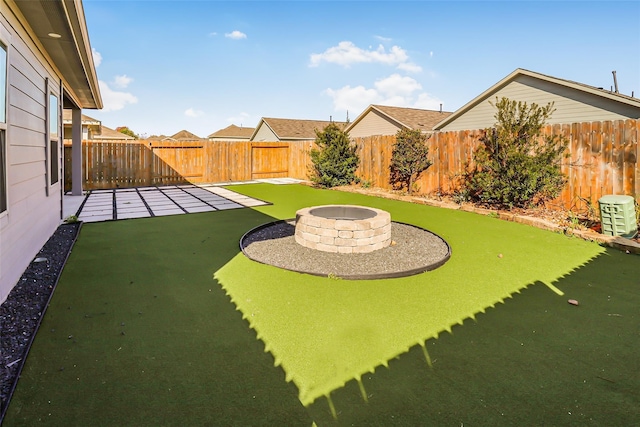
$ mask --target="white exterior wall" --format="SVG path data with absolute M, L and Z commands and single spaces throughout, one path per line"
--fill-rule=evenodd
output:
M 360 137 L 364 137 L 376 135 L 395 135 L 400 128 L 376 111 L 371 110 L 364 117 L 349 130 L 349 136 L 353 138 Z
M 53 71 L 6 6 L 1 4 L 0 31 L 3 41 L 7 46 L 7 81 L 7 131 L 6 135 L 7 153 L 7 210 L 0 215 L 0 302 L 4 301 L 36 254 L 60 224 L 62 213 L 62 188 L 64 177 L 62 170 L 62 134 L 59 139 L 58 165 L 59 169 L 58 183 L 48 187 L 47 158 L 48 152 L 46 140 L 47 134 L 46 105 L 48 96 L 47 79 L 49 79 L 49 88 L 55 89 L 59 106 L 63 101 L 59 91 L 61 80 Z M 62 115 L 59 108 L 58 122 L 61 133 Z
M 463 114 L 439 130 L 446 131 L 480 129 L 494 126 L 496 109 L 489 104 L 489 100 L 495 104 L 496 98 L 506 97 L 512 100 L 528 102 L 526 104 L 536 103 L 544 107 L 550 102 L 554 102 L 555 112 L 547 122 L 548 124 L 616 120 L 640 117 L 640 111 L 632 106 L 554 83 L 537 79 L 530 76 L 520 75 Z
M 257 131 L 255 135 L 251 141 L 262 141 L 275 142 L 280 140 L 275 134 L 268 126 L 261 122 Z

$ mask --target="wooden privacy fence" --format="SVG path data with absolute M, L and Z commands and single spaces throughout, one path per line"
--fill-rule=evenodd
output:
M 638 169 L 640 125 L 640 120 L 622 120 L 618 121 L 592 122 L 567 124 L 547 125 L 542 132 L 546 135 L 564 135 L 569 141 L 567 152 L 569 156 L 563 160 L 562 172 L 568 176 L 568 182 L 561 194 L 552 204 L 566 208 L 585 209 L 589 203 L 595 206 L 600 196 L 608 194 L 621 194 L 633 196 L 636 200 L 640 200 L 640 170 Z M 483 130 L 470 131 L 436 132 L 428 139 L 429 155 L 433 163 L 417 182 L 419 192 L 425 194 L 451 194 L 459 187 L 461 175 L 465 172 L 484 132 Z M 389 189 L 389 167 L 395 136 L 379 136 L 354 140 L 358 146 L 361 163 L 357 175 L 369 182 L 374 186 Z
M 250 179 L 295 176 L 306 176 L 300 169 L 306 168 L 305 155 L 300 151 L 312 145 L 313 141 L 300 142 L 291 147 L 289 143 L 275 142 L 239 142 L 233 141 L 171 142 L 143 140 L 132 142 L 106 142 L 89 140 L 82 143 L 83 175 L 83 189 L 88 190 L 190 183 L 213 183 L 252 180 Z M 65 143 L 65 191 L 71 190 L 71 143 Z
M 233 141 L 169 142 L 144 140 L 133 142 L 107 142 L 83 141 L 83 185 L 86 190 L 92 189 L 189 183 L 217 183 L 275 177 L 308 178 L 308 169 L 311 163 L 309 153 L 314 141 L 276 142 L 237 142 Z M 601 196 L 607 194 L 626 194 L 640 200 L 640 173 L 638 169 L 640 120 L 590 122 L 545 126 L 544 134 L 560 134 L 569 138 L 568 157 L 564 160 L 563 171 L 568 177 L 568 184 L 554 204 L 567 208 L 584 209 L 588 202 L 594 205 Z M 428 139 L 429 155 L 433 163 L 417 182 L 419 192 L 425 194 L 450 194 L 458 188 L 461 176 L 478 146 L 483 130 L 436 132 Z M 361 160 L 357 175 L 375 187 L 389 189 L 389 167 L 395 136 L 375 136 L 354 139 Z M 71 189 L 71 147 L 69 143 L 65 148 L 65 189 Z

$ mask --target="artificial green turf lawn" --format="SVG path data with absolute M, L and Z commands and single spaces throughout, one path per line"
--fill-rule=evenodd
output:
M 53 425 L 306 425 L 335 423 L 328 402 L 333 403 L 339 425 L 517 425 L 630 425 L 639 420 L 638 308 L 639 259 L 576 239 L 473 214 L 300 186 L 261 185 L 234 186 L 234 190 L 275 203 L 261 208 L 84 225 L 36 339 L 5 420 L 6 425 L 34 425 L 39 419 Z M 239 236 L 254 226 L 277 219 L 293 217 L 299 207 L 331 203 L 363 204 L 389 210 L 394 220 L 420 225 L 443 236 L 452 247 L 452 259 L 438 270 L 402 279 L 371 281 L 333 280 L 284 271 L 247 260 L 238 251 Z M 581 300 L 579 308 L 566 304 L 567 297 Z
M 414 224 L 433 231 L 447 240 L 452 248 L 452 259 L 441 268 L 428 273 L 399 279 L 360 281 L 333 280 L 296 274 L 270 266 L 258 265 L 239 254 L 216 273 L 216 277 L 271 353 L 300 391 L 300 401 L 306 405 L 340 387 L 350 380 L 374 371 L 376 367 L 447 330 L 537 281 L 550 284 L 603 251 L 599 246 L 513 223 L 508 223 L 474 214 L 332 191 L 315 191 L 299 185 L 290 189 L 282 187 L 272 190 L 269 199 L 275 205 L 259 209 L 273 217 L 293 217 L 295 212 L 281 208 L 295 203 L 296 207 L 330 203 L 361 204 L 391 211 L 393 220 Z M 238 190 L 253 197 L 260 197 L 260 187 L 243 187 Z

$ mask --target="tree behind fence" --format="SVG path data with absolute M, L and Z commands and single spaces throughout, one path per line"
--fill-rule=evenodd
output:
M 83 189 L 109 188 L 186 183 L 218 183 L 284 176 L 307 180 L 310 161 L 309 153 L 314 141 L 276 142 L 258 142 L 212 141 L 182 143 L 143 140 L 132 143 L 83 141 Z M 550 204 L 556 207 L 580 209 L 596 206 L 597 200 L 604 194 L 625 194 L 640 199 L 640 173 L 638 169 L 640 120 L 626 120 L 550 125 L 545 127 L 544 134 L 561 134 L 569 139 L 568 156 L 563 163 L 563 171 L 568 177 L 568 183 L 560 197 Z M 433 165 L 417 180 L 418 192 L 424 194 L 451 194 L 458 188 L 461 176 L 468 167 L 484 130 L 435 132 L 427 142 Z M 374 187 L 389 189 L 389 167 L 395 136 L 374 136 L 354 139 L 361 161 L 356 175 Z M 70 189 L 70 144 L 65 149 L 65 188 Z

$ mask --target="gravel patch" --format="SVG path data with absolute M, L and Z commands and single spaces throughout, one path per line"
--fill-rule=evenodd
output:
M 45 244 L 25 271 L 16 285 L 10 292 L 7 298 L 0 306 L 0 401 L 0 424 L 3 418 L 29 349 L 71 249 L 76 239 L 81 223 L 61 224 Z
M 450 248 L 442 238 L 427 230 L 411 225 L 396 222 L 392 222 L 392 246 L 366 254 L 342 254 L 323 252 L 303 247 L 295 242 L 295 220 L 286 220 L 263 225 L 246 233 L 241 240 L 240 245 L 246 256 L 255 261 L 294 271 L 320 276 L 328 276 L 349 279 L 373 279 L 408 276 L 435 269 L 445 263 L 450 258 Z

